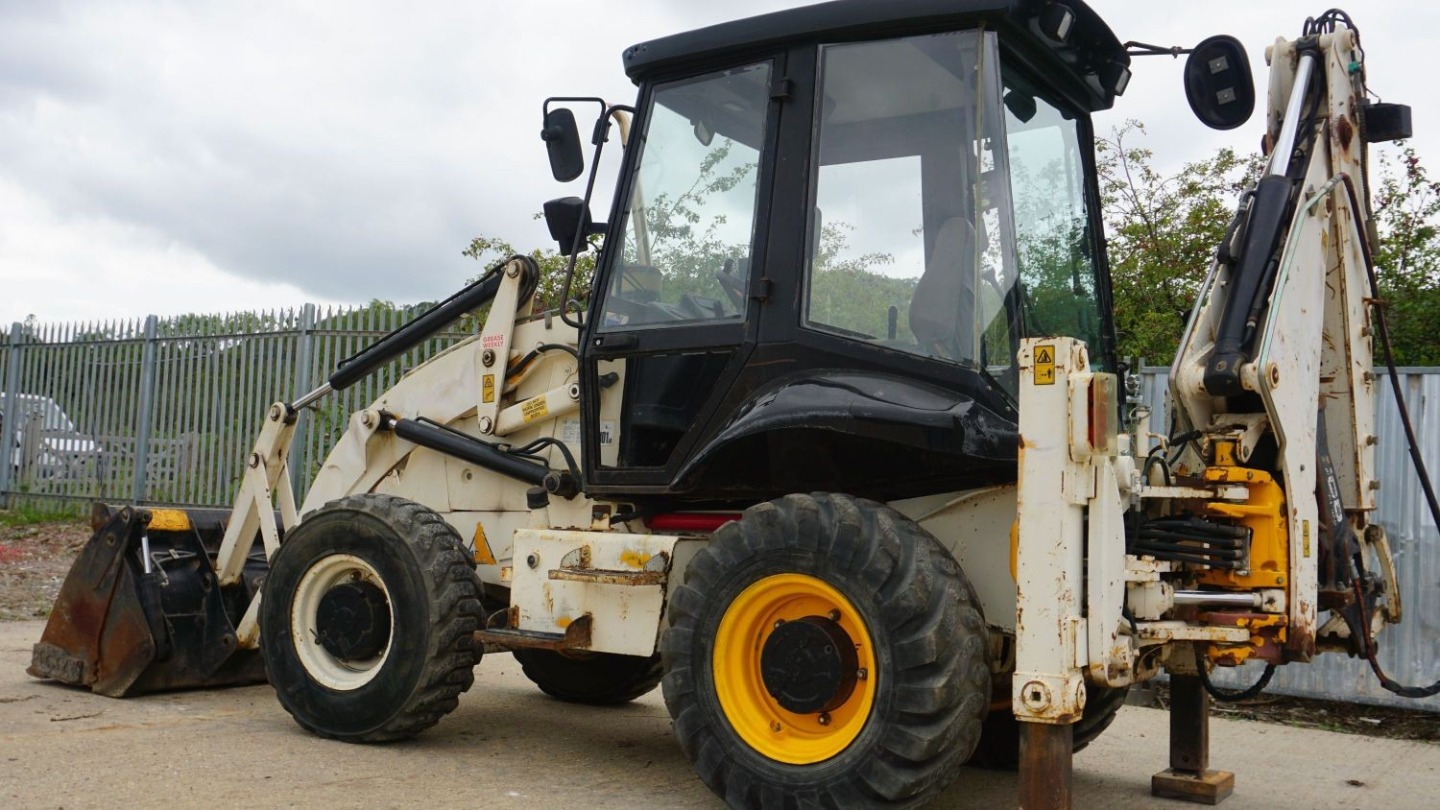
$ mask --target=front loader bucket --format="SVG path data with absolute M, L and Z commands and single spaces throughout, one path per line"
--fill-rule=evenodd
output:
M 216 517 L 176 510 L 125 508 L 114 510 L 97 503 L 91 520 L 96 529 L 67 575 L 27 671 L 33 676 L 91 688 L 94 692 L 113 697 L 186 688 L 249 684 L 266 680 L 257 650 L 238 649 L 235 628 L 266 573 L 265 559 L 259 546 L 247 561 L 241 584 L 219 588 L 213 562 L 224 527 Z

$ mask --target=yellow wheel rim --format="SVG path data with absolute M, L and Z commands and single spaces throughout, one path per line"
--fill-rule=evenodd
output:
M 838 755 L 855 740 L 865 725 L 874 705 L 878 677 L 873 643 L 856 609 L 840 592 L 822 580 L 802 574 L 777 574 L 761 579 L 745 589 L 730 603 L 718 627 L 712 667 L 719 703 L 732 728 L 753 750 L 771 759 L 788 764 L 814 764 Z M 843 704 L 827 713 L 799 714 L 786 709 L 766 690 L 761 671 L 762 650 L 777 624 L 809 617 L 827 617 L 835 621 L 855 645 L 861 675 Z

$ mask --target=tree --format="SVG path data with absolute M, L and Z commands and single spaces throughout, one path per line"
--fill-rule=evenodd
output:
M 1165 176 L 1153 168 L 1151 149 L 1133 145 L 1134 138 L 1146 134 L 1143 124 L 1132 120 L 1116 130 L 1110 139 L 1097 139 L 1097 164 L 1108 243 L 1116 328 L 1121 357 L 1143 357 L 1152 362 L 1170 362 L 1203 282 L 1211 268 L 1241 192 L 1257 176 L 1263 161 L 1259 155 L 1241 155 L 1226 147 L 1210 158 L 1185 165 L 1177 174 Z
M 496 237 L 481 235 L 472 239 L 470 245 L 462 251 L 462 255 L 484 262 L 490 267 L 495 261 L 503 261 L 514 255 L 524 254 L 535 260 L 540 269 L 541 278 L 537 290 L 539 301 L 538 308 L 544 310 L 559 309 L 564 289 L 568 259 L 553 248 L 533 249 L 527 252 L 519 250 L 506 240 Z M 572 299 L 583 303 L 588 299 L 595 263 L 596 253 L 592 242 L 592 249 L 580 254 L 576 262 L 574 284 L 570 292 Z
M 1396 362 L 1401 365 L 1440 365 L 1440 343 L 1434 339 L 1435 322 L 1440 318 L 1440 226 L 1440 182 L 1431 181 L 1413 146 L 1403 146 L 1398 157 L 1382 159 L 1381 179 L 1374 193 L 1374 213 L 1380 238 L 1374 257 L 1389 332 Z M 1377 340 L 1376 357 L 1383 357 Z

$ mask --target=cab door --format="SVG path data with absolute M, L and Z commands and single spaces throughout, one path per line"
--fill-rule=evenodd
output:
M 754 344 L 760 302 L 750 294 L 753 278 L 761 277 L 767 219 L 759 215 L 769 198 L 779 105 L 771 89 L 780 70 L 778 56 L 648 85 L 627 158 L 621 209 L 610 225 L 582 347 L 585 466 L 588 491 L 603 492 L 608 487 L 623 487 L 628 492 L 665 491 L 677 466 L 697 440 L 720 398 L 741 370 Z

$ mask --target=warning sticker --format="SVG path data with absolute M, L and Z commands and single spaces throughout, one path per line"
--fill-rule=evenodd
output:
M 560 422 L 558 438 L 568 444 L 577 445 L 582 441 L 581 426 L 579 419 L 567 419 Z M 615 439 L 615 429 L 616 425 L 614 421 L 602 420 L 599 424 L 599 444 L 604 445 L 614 444 Z
M 1036 385 L 1053 385 L 1056 379 L 1055 370 L 1055 348 L 1053 344 L 1043 344 L 1036 347 L 1035 354 L 1035 361 L 1034 380 Z
M 561 441 L 572 445 L 580 443 L 581 439 L 580 423 L 578 419 L 567 419 L 560 422 L 558 436 Z
M 545 398 L 542 396 L 526 401 L 521 404 L 523 421 L 527 423 L 547 416 L 549 412 L 547 403 Z
M 491 374 L 483 375 L 482 384 L 482 402 L 487 404 L 495 402 L 495 375 Z

